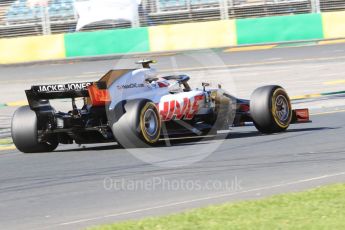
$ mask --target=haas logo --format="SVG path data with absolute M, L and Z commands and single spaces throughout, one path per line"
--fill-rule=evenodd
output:
M 185 98 L 178 100 L 173 100 L 160 102 L 159 107 L 159 109 L 160 115 L 163 121 L 169 121 L 173 119 L 180 120 L 183 118 L 186 120 L 192 120 L 195 115 L 198 112 L 200 104 L 202 101 L 204 97 L 203 95 L 197 95 L 190 99 L 189 98 Z

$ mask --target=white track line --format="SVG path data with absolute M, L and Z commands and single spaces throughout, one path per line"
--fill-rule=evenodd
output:
M 275 185 L 262 187 L 246 190 L 240 192 L 234 193 L 228 193 L 200 198 L 196 199 L 187 200 L 179 202 L 170 203 L 162 205 L 145 208 L 130 211 L 117 213 L 91 218 L 87 218 L 58 224 L 58 226 L 64 226 L 82 223 L 92 221 L 99 220 L 112 217 L 117 217 L 119 216 L 133 214 L 148 211 L 164 208 L 182 205 L 201 201 L 205 201 L 215 199 L 234 196 L 235 195 L 243 194 L 251 192 L 255 192 L 265 190 L 293 185 L 300 184 L 307 182 L 320 180 L 332 177 L 340 176 L 345 175 L 345 172 L 339 172 L 341 173 L 330 174 L 311 178 L 303 179 L 286 183 L 283 183 Z
M 341 113 L 345 112 L 345 109 L 341 109 L 343 110 L 338 110 L 326 112 L 315 113 L 311 113 L 310 116 L 325 115 L 330 114 Z

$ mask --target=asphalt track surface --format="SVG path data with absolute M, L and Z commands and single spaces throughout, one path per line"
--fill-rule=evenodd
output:
M 75 145 L 59 147 L 56 152 L 24 155 L 15 150 L 0 152 L 0 229 L 79 229 L 93 225 L 149 216 L 168 214 L 206 205 L 246 199 L 255 199 L 274 194 L 291 191 L 297 191 L 331 183 L 345 182 L 345 120 L 345 113 L 340 110 L 344 97 L 336 97 L 302 103 L 301 106 L 318 104 L 327 105 L 314 110 L 320 113 L 312 116 L 313 123 L 292 125 L 288 132 L 274 135 L 261 135 L 251 126 L 234 128 L 227 134 L 220 134 L 215 138 L 204 138 L 200 140 L 186 139 L 173 141 L 167 146 L 162 144 L 156 148 L 141 150 L 123 150 L 114 145 L 88 145 L 82 148 Z M 223 64 L 235 69 L 251 72 L 260 71 L 268 71 L 272 68 L 288 68 L 286 75 L 278 75 L 285 78 L 295 71 L 313 71 L 312 65 L 317 71 L 312 73 L 316 79 L 306 76 L 313 84 L 308 87 L 298 89 L 295 93 L 307 93 L 322 89 L 329 90 L 341 89 L 343 85 L 318 85 L 316 81 L 323 80 L 320 73 L 328 73 L 327 81 L 344 79 L 340 68 L 344 62 L 345 45 L 331 45 L 233 53 L 219 53 Z M 22 89 L 33 83 L 27 77 L 36 82 L 70 81 L 73 75 L 85 73 L 83 80 L 115 65 L 113 60 L 93 62 L 84 62 L 69 64 L 1 67 L 1 80 L 5 85 L 18 87 L 10 89 L 13 96 L 2 93 L 0 101 L 23 100 Z M 171 54 L 160 58 L 159 68 L 171 69 L 171 57 L 179 61 L 178 68 L 198 68 L 199 64 L 183 56 Z M 213 72 L 224 67 L 207 59 L 208 55 L 213 57 L 213 53 L 195 52 L 190 55 L 199 55 L 210 64 L 206 67 L 214 66 Z M 238 95 L 246 95 L 258 84 L 262 84 L 263 80 L 256 77 L 251 79 L 251 85 L 244 91 L 238 91 Z M 283 82 L 292 90 L 299 87 L 290 79 Z M 12 112 L 11 108 L 0 110 L 3 116 L 9 116 Z M 135 57 L 121 60 L 121 64 L 133 62 Z M 237 85 L 245 87 L 245 82 Z M 302 65 L 307 68 L 296 69 Z M 322 64 L 323 70 L 317 69 Z M 272 83 L 272 79 L 266 81 Z

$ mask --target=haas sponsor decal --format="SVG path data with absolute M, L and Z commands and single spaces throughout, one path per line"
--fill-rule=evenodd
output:
M 141 83 L 132 83 L 130 84 L 118 85 L 116 86 L 118 90 L 126 89 L 141 88 L 145 87 L 145 85 Z
M 202 95 L 197 95 L 190 99 L 189 98 L 185 98 L 178 100 L 176 100 L 164 101 L 159 104 L 159 111 L 163 121 L 169 121 L 173 119 L 177 120 L 181 120 L 182 118 L 186 120 L 192 120 L 195 115 L 198 112 L 200 104 L 203 100 L 204 96 Z

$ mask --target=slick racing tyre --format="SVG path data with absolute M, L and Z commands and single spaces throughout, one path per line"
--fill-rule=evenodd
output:
M 147 147 L 153 145 L 157 143 L 160 136 L 161 130 L 161 122 L 160 118 L 159 113 L 155 104 L 149 100 L 143 99 L 136 99 L 134 100 L 129 100 L 122 103 L 123 112 L 120 116 L 118 120 L 112 125 L 112 131 L 116 140 L 118 144 L 125 148 L 138 148 Z
M 252 93 L 250 103 L 250 113 L 254 122 L 254 124 L 259 131 L 263 133 L 273 133 L 285 131 L 289 126 L 291 122 L 292 116 L 292 110 L 290 100 L 286 92 L 282 87 L 275 85 L 271 85 L 267 86 L 264 86 L 257 89 Z
M 38 138 L 37 123 L 38 125 L 37 117 L 35 112 L 31 110 L 29 106 L 22 106 L 16 110 L 12 118 L 11 131 L 12 138 L 14 144 L 18 150 L 24 153 L 28 153 L 49 152 L 55 150 L 58 145 L 58 143 L 55 139 L 48 142 L 40 143 L 38 142 Z

